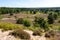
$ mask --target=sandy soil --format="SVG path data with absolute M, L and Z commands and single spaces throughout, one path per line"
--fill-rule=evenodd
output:
M 46 40 L 46 37 L 45 39 L 44 35 L 40 36 L 35 36 L 31 35 L 34 33 L 32 31 L 28 30 L 23 30 L 30 34 L 31 38 L 31 40 Z
M 2 32 L 0 28 L 0 40 L 20 40 L 22 39 L 17 39 L 13 36 L 8 34 L 13 31 L 8 31 Z M 23 30 L 30 34 L 31 38 L 30 40 L 46 40 L 46 37 L 45 39 L 44 35 L 40 37 L 41 36 L 33 36 L 32 34 L 33 32 L 29 30 Z

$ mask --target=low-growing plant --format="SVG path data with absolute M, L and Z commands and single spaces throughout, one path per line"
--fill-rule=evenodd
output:
M 10 13 L 10 16 L 14 15 L 12 14 L 14 13 Z
M 25 27 L 18 25 L 10 23 L 5 23 L 1 22 L 0 24 L 0 28 L 4 30 L 11 30 L 22 29 Z
M 58 18 L 58 14 L 56 13 L 53 14 L 54 19 L 57 19 Z
M 24 26 L 28 27 L 31 26 L 31 21 L 27 19 L 25 20 L 24 21 Z
M 37 23 L 33 23 L 34 27 L 39 27 L 41 26 Z
M 38 30 L 34 30 L 33 33 L 34 36 L 38 36 L 36 35 L 41 36 L 42 36 L 42 31 Z
M 48 26 L 49 28 L 49 26 L 46 21 L 47 20 L 45 20 L 41 17 L 35 17 L 34 23 L 35 22 L 36 23 L 35 26 L 37 26 L 38 28 L 38 26 L 45 30 L 45 31 L 49 29 Z
M 60 23 L 60 20 L 57 22 Z
M 26 39 L 30 40 L 28 39 L 30 39 L 30 35 L 26 32 L 22 30 L 16 30 L 11 33 L 9 34 L 16 36 L 14 37 L 18 37 L 25 40 Z
M 1 16 L 0 14 L 0 21 L 3 17 L 2 14 Z
M 53 24 L 54 22 L 54 17 L 52 13 L 50 13 L 47 18 L 48 18 L 48 22 L 49 24 Z
M 23 24 L 24 21 L 23 18 L 19 18 L 16 23 L 19 24 Z
M 45 35 L 45 37 L 49 37 L 47 38 L 52 37 L 53 37 L 57 35 L 59 35 L 60 32 L 57 30 L 58 31 L 54 30 L 52 30 L 48 31 Z

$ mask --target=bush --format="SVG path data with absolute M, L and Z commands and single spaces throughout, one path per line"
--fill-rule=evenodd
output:
M 30 39 L 30 35 L 26 32 L 22 30 L 16 30 L 11 33 L 9 34 L 16 36 L 14 37 L 18 37 L 25 40 L 26 39 L 30 40 L 28 39 Z
M 24 26 L 28 26 L 27 27 L 31 26 L 31 21 L 27 19 L 25 20 L 24 21 Z
M 14 13 L 10 13 L 10 16 L 14 15 L 12 14 Z
M 52 13 L 51 12 L 48 16 L 48 22 L 49 24 L 53 24 L 54 22 L 54 18 Z
M 22 29 L 25 27 L 14 24 L 10 23 L 6 23 L 0 22 L 0 28 L 4 30 L 11 30 Z
M 45 30 L 48 30 L 48 26 L 49 26 L 43 18 L 39 17 L 35 17 L 35 23 L 38 23 L 34 25 L 37 26 L 41 25 L 39 26 Z
M 40 24 L 44 19 L 40 17 L 37 17 L 36 15 L 34 22 L 39 23 Z
M 52 30 L 51 30 L 45 34 L 46 35 L 44 36 L 49 38 L 50 37 L 54 37 L 55 35 L 55 37 L 60 35 L 60 31 Z
M 2 14 L 1 16 L 0 14 L 0 21 L 3 17 Z
M 58 22 L 60 23 L 60 19 Z
M 36 14 L 37 11 L 33 11 L 33 14 Z
M 59 14 L 55 13 L 53 15 L 54 19 L 57 19 L 58 15 Z
M 42 34 L 43 33 L 39 30 L 34 30 L 33 33 L 34 36 L 41 36 Z
M 19 18 L 16 23 L 19 24 L 23 24 L 24 21 L 23 18 Z
M 40 27 L 40 25 L 39 24 L 35 22 L 34 24 L 33 22 L 34 27 Z
M 54 30 L 50 30 L 45 33 L 45 37 L 50 38 L 52 35 L 52 38 L 55 34 L 55 31 Z

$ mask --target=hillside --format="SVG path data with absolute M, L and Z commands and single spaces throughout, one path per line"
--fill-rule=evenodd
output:
M 27 40 L 25 39 L 31 40 L 59 40 L 60 38 L 59 39 L 60 35 L 60 7 L 44 8 L 14 8 L 4 7 L 0 7 L 0 30 L 1 28 L 0 35 L 1 33 L 0 38 L 2 40 L 7 40 L 7 38 L 10 40 L 10 39 L 13 40 L 13 39 L 16 40 L 14 39 L 18 40 L 22 39 Z M 59 36 L 58 38 L 56 37 Z M 57 38 L 58 39 L 56 39 L 56 38 Z

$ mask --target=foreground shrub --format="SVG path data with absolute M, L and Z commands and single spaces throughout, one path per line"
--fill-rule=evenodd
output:
M 42 31 L 38 30 L 34 30 L 33 33 L 33 35 L 38 36 L 36 35 L 41 36 L 42 35 Z
M 31 26 L 31 21 L 27 19 L 25 20 L 24 21 L 24 26 L 28 26 L 27 27 Z
M 22 30 L 16 30 L 11 33 L 9 34 L 16 36 L 14 37 L 18 37 L 25 40 L 26 39 L 30 40 L 28 39 L 30 39 L 30 35 L 26 32 Z
M 16 23 L 19 24 L 23 24 L 24 21 L 23 18 L 19 18 Z
M 57 37 L 60 36 L 60 31 L 56 30 L 51 30 L 45 34 L 45 37 L 49 37 L 47 38 L 51 37 L 55 37 L 55 39 L 57 35 Z
M 53 36 L 54 38 L 54 34 L 55 35 L 57 31 L 51 30 L 49 32 L 45 34 L 45 37 L 49 37 Z

